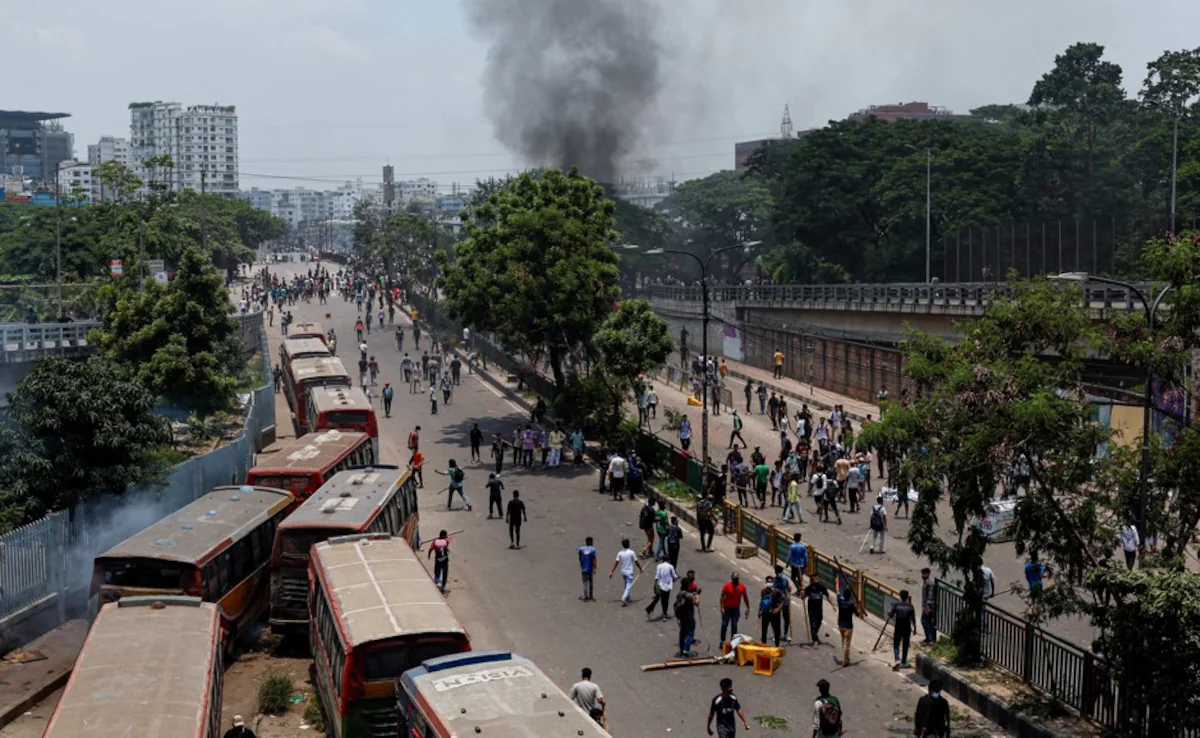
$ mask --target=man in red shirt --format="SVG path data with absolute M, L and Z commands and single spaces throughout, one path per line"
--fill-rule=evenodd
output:
M 740 583 L 738 572 L 733 572 L 729 581 L 723 585 L 719 596 L 721 612 L 720 643 L 726 643 L 726 631 L 728 626 L 730 636 L 736 635 L 740 616 L 740 607 L 744 604 L 746 617 L 750 617 L 750 606 L 746 586 Z
M 449 555 L 449 543 L 447 531 L 441 530 L 438 536 L 430 545 L 427 558 L 434 557 L 434 581 L 444 594 L 448 583 Z
M 410 432 L 407 443 L 408 449 L 413 452 L 417 452 L 419 445 L 419 432 L 422 428 L 418 425 Z

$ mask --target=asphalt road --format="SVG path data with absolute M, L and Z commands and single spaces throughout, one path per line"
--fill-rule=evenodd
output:
M 756 716 L 784 717 L 793 732 L 809 733 L 817 679 L 827 678 L 845 705 L 847 736 L 908 735 L 913 707 L 924 689 L 910 682 L 910 673 L 890 671 L 889 637 L 875 656 L 868 653 L 878 631 L 859 620 L 852 664 L 845 669 L 834 662 L 834 646 L 792 646 L 775 677 L 754 676 L 749 667 L 703 666 L 660 672 L 642 672 L 639 667 L 674 655 L 679 630 L 674 622 L 648 622 L 642 607 L 620 607 L 621 581 L 605 577 L 624 536 L 637 541 L 637 505 L 596 494 L 598 474 L 591 466 L 535 472 L 505 468 L 506 496 L 518 488 L 529 509 L 520 550 L 510 550 L 506 524 L 487 519 L 485 482 L 492 465 L 469 463 L 468 429 L 477 421 L 488 439 L 528 421 L 527 415 L 492 386 L 465 374 L 450 403 L 431 415 L 428 395 L 413 396 L 402 381 L 392 327 L 367 336 L 369 351 L 381 364 L 380 388 L 386 380 L 396 387 L 392 418 L 380 420 L 384 462 L 405 463 L 399 452 L 411 427 L 421 425 L 421 446 L 427 458 L 426 485 L 420 498 L 422 536 L 429 540 L 439 529 L 464 530 L 452 540 L 450 601 L 476 647 L 514 649 L 534 659 L 565 690 L 578 678 L 580 667 L 591 667 L 610 704 L 610 730 L 616 736 L 704 735 L 708 702 L 718 691 L 718 679 L 729 675 L 752 723 L 751 736 L 779 734 L 753 723 Z M 719 617 L 714 595 L 735 569 L 753 592 L 768 572 L 762 560 L 735 561 L 732 542 L 718 538 L 716 553 L 699 554 L 695 533 L 687 528 L 679 570 L 694 568 L 703 591 L 699 653 L 715 650 Z M 334 295 L 327 305 L 299 304 L 291 309 L 296 320 L 317 320 L 335 327 L 346 363 L 357 362 L 353 327 L 357 314 L 355 306 Z M 463 464 L 474 511 L 446 510 L 445 479 L 433 473 L 453 458 Z M 577 549 L 590 534 L 600 551 L 595 603 L 581 603 Z M 644 608 L 652 589 L 652 571 L 637 581 L 633 595 Z M 965 723 L 957 735 L 993 735 L 990 725 L 974 733 Z M 837 636 L 828 626 L 834 615 L 827 609 L 824 638 L 832 642 Z M 742 631 L 756 632 L 758 623 L 743 623 Z M 410 330 L 405 345 L 416 358 Z M 305 265 L 289 265 L 275 270 L 294 271 Z

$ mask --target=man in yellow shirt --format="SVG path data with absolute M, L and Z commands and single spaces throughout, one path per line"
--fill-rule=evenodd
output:
M 782 377 L 784 361 L 784 355 L 781 350 L 777 349 L 774 354 L 774 378 L 779 379 Z

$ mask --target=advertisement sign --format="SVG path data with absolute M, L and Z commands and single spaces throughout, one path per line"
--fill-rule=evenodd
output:
M 117 277 L 123 276 L 123 260 L 119 259 L 114 259 L 110 261 L 110 276 Z
M 149 272 L 153 274 L 163 273 L 167 272 L 164 260 L 158 259 L 151 259 L 147 261 L 147 268 Z

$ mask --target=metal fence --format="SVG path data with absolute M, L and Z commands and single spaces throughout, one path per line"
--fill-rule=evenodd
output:
M 102 495 L 69 511 L 61 511 L 0 536 L 0 633 L 7 621 L 27 610 L 55 605 L 56 622 L 44 621 L 46 630 L 84 611 L 94 556 L 203 495 L 216 486 L 242 483 L 252 463 L 262 432 L 275 422 L 275 403 L 268 362 L 263 361 L 263 385 L 244 397 L 244 427 L 234 440 L 209 453 L 187 459 L 173 468 L 163 484 L 134 488 L 118 495 Z M 269 356 L 266 331 L 258 331 L 259 350 Z
M 31 310 L 40 322 L 52 322 L 58 318 L 58 284 L 31 284 L 27 285 L 0 285 L 0 323 L 25 322 Z M 98 291 L 102 283 L 68 283 L 62 285 L 63 308 L 75 320 L 96 318 L 99 313 Z

